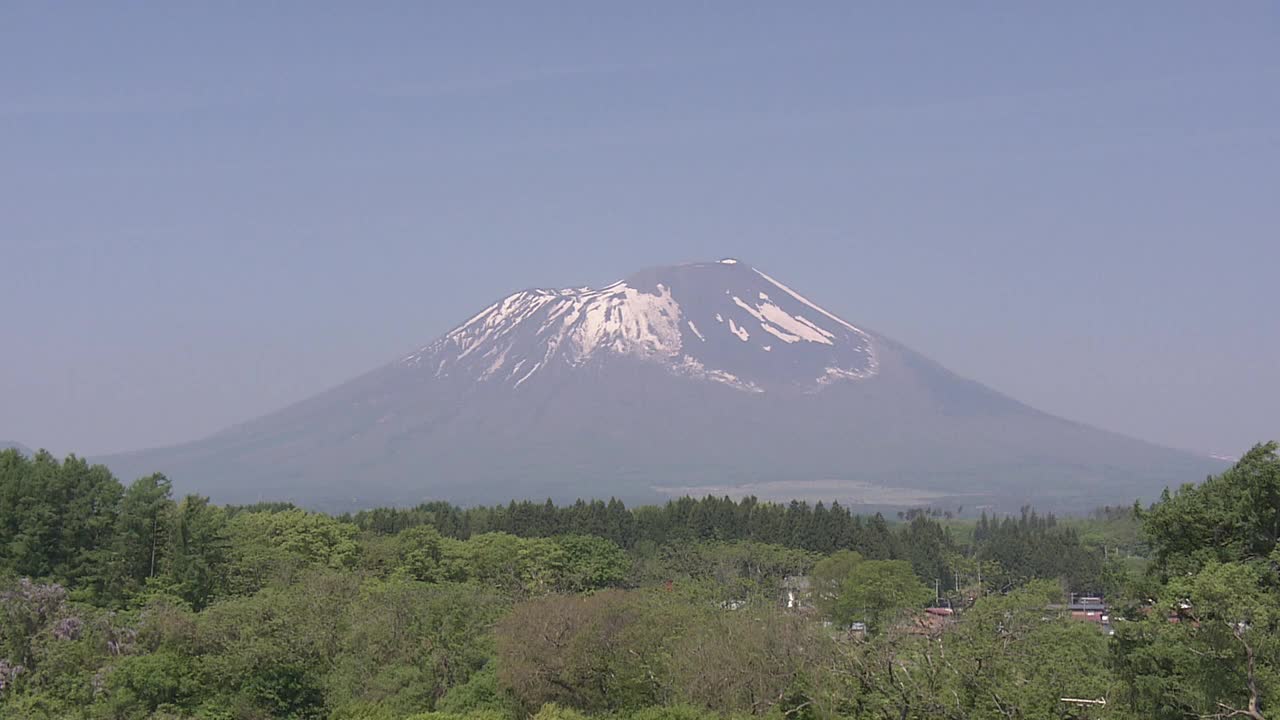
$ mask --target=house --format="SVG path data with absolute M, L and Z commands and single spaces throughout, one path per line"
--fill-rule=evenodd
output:
M 914 615 L 910 620 L 903 623 L 900 627 L 905 634 L 932 637 L 936 637 L 949 625 L 955 620 L 953 611 L 949 608 L 931 607 L 925 609 L 924 612 Z
M 1101 596 L 1072 593 L 1065 608 L 1072 619 L 1093 623 L 1099 626 L 1100 630 L 1109 636 L 1114 634 L 1108 607 L 1105 601 Z

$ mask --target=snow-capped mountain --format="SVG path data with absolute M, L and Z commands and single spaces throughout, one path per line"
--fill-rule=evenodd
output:
M 517 498 L 619 497 L 649 501 L 674 494 L 752 494 L 773 499 L 808 498 L 872 505 L 957 504 L 1080 508 L 1153 496 L 1166 485 L 1197 480 L 1217 466 L 1202 459 L 1050 416 L 961 377 L 884 336 L 858 326 L 744 262 L 727 259 L 646 270 L 602 288 L 532 289 L 505 296 L 443 336 L 392 363 L 291 407 L 186 445 L 107 458 L 108 464 L 125 478 L 162 470 L 182 489 L 206 493 L 221 501 L 288 500 L 330 508 L 416 502 L 429 498 L 488 503 Z
M 456 375 L 473 380 L 507 384 L 514 389 L 556 366 L 577 367 L 606 356 L 624 356 L 660 364 L 676 375 L 718 382 L 742 391 L 763 392 L 767 389 L 815 391 L 832 382 L 869 378 L 878 371 L 872 336 L 813 303 L 762 272 L 729 258 L 714 263 L 697 263 L 641 273 L 598 290 L 590 288 L 521 291 L 496 302 L 469 321 L 401 361 L 407 367 L 428 369 L 437 378 Z

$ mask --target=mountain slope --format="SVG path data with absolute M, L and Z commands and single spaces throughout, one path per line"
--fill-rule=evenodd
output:
M 229 501 L 286 499 L 333 508 L 445 498 L 458 502 L 498 502 L 514 497 L 610 496 L 639 500 L 675 493 L 743 493 L 779 498 L 806 497 L 879 505 L 939 502 L 1077 508 L 1153 495 L 1167 485 L 1198 479 L 1215 467 L 1208 461 L 1049 416 L 966 379 L 887 338 L 846 322 L 769 276 L 734 259 L 647 270 L 602 289 L 526 290 L 500 300 L 444 336 L 395 362 L 299 404 L 188 445 L 109 458 L 108 463 L 125 477 L 161 469 L 179 485 Z

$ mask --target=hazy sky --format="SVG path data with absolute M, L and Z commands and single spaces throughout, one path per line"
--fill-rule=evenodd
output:
M 186 441 L 303 398 L 421 346 L 500 296 L 522 287 L 603 284 L 650 265 L 737 255 L 852 321 L 900 340 L 958 371 L 1047 411 L 1172 446 L 1233 455 L 1280 430 L 1280 4 L 1272 2 L 980 3 L 712 3 L 455 3 L 23 3 L 0 2 L 0 439 L 90 454 Z

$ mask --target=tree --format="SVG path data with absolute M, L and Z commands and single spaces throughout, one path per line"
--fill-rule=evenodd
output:
M 206 497 L 189 495 L 176 507 L 162 582 L 164 589 L 190 604 L 196 610 L 202 609 L 228 586 L 227 570 L 230 548 L 225 513 L 221 508 L 211 505 Z
M 490 585 L 509 595 L 520 595 L 526 585 L 521 559 L 521 539 L 506 533 L 496 532 L 475 536 L 460 546 L 463 556 L 452 559 L 456 574 L 459 569 L 464 576 Z
M 739 610 L 712 610 L 699 613 L 696 622 L 671 646 L 669 680 L 674 698 L 680 702 L 722 713 L 765 714 L 776 711 L 789 718 L 820 698 L 819 687 L 830 680 L 829 661 L 838 651 L 830 633 L 808 618 L 770 606 L 758 606 Z
M 951 585 L 952 581 L 947 570 L 947 557 L 955 549 L 948 533 L 937 521 L 923 515 L 917 515 L 901 532 L 899 543 L 917 576 L 932 584 L 936 579 L 944 589 Z
M 1192 573 L 1211 561 L 1224 562 L 1267 558 L 1276 547 L 1280 534 L 1280 458 L 1277 454 L 1277 442 L 1255 446 L 1227 471 L 1198 485 L 1184 485 L 1176 494 L 1170 495 L 1167 490 L 1159 503 L 1140 515 L 1144 531 L 1153 547 L 1155 570 L 1164 578 Z
M 554 541 L 563 554 L 563 571 L 556 585 L 560 591 L 578 592 L 616 586 L 623 582 L 630 570 L 630 559 L 614 542 L 600 537 L 574 535 L 559 537 Z
M 836 604 L 839 599 L 845 582 L 850 576 L 856 566 L 863 562 L 863 557 L 858 552 L 849 550 L 840 550 L 814 564 L 811 574 L 813 599 L 816 606 L 826 617 L 833 617 Z
M 1280 551 L 1276 548 L 1280 527 L 1280 460 L 1275 443 L 1256 446 L 1229 470 L 1197 486 L 1186 485 L 1139 515 L 1155 555 L 1147 588 L 1151 602 L 1132 611 L 1130 620 L 1117 627 L 1114 659 L 1118 675 L 1125 681 L 1127 703 L 1137 714 L 1160 719 L 1190 716 L 1263 718 L 1275 708 L 1273 698 L 1280 693 Z
M 171 484 L 165 476 L 157 473 L 137 480 L 125 491 L 116 523 L 115 540 L 115 552 L 119 565 L 113 596 L 120 599 L 139 592 L 148 580 L 155 577 L 165 561 L 175 505 L 171 497 Z
M 922 607 L 932 595 L 932 590 L 921 583 L 913 572 L 909 562 L 898 560 L 867 560 L 855 565 L 843 584 L 840 595 L 834 605 L 833 614 L 837 621 L 846 624 L 858 621 L 865 621 L 873 632 L 883 632 L 892 623 L 910 610 Z
M 396 566 L 393 571 L 396 575 L 426 582 L 436 582 L 442 580 L 443 538 L 433 526 L 425 525 L 404 530 L 395 536 Z
M 74 592 L 88 600 L 100 599 L 111 582 L 112 564 L 111 548 L 122 487 L 104 466 L 92 465 L 73 455 L 61 462 L 43 450 L 29 460 L 14 450 L 0 451 L 0 569 L 19 575 L 50 579 L 75 588 Z
M 663 546 L 656 557 L 642 567 L 642 577 L 652 582 L 676 581 L 682 585 L 695 585 L 704 587 L 720 601 L 755 600 L 772 604 L 779 599 L 784 578 L 791 575 L 801 575 L 808 572 L 817 558 L 813 553 L 770 544 L 740 541 L 732 543 L 674 543 Z
M 463 685 L 486 664 L 492 653 L 491 627 L 506 607 L 498 595 L 485 588 L 470 585 L 434 584 L 405 580 L 367 582 L 349 605 L 343 623 L 346 629 L 334 654 L 334 668 L 324 682 L 336 718 L 364 718 L 385 715 L 400 719 L 415 710 L 430 709 L 452 689 Z
M 203 697 L 194 698 L 192 705 L 202 702 L 207 708 L 234 709 L 238 717 L 308 719 L 326 717 L 331 670 L 347 629 L 349 611 L 358 596 L 358 584 L 351 574 L 317 569 L 296 577 L 290 587 L 269 587 L 254 595 L 220 600 L 196 615 L 195 627 L 170 634 L 157 648 L 198 657 L 196 681 Z
M 1261 719 L 1280 689 L 1280 597 L 1275 589 L 1280 581 L 1271 563 L 1210 563 L 1192 577 L 1172 580 L 1139 622 L 1122 623 L 1117 632 L 1116 670 L 1128 685 L 1127 699 L 1134 710 L 1155 718 L 1246 716 Z
M 67 592 L 61 585 L 35 583 L 24 577 L 8 587 L 0 587 L 0 659 L 10 671 L 19 668 L 14 675 L 32 670 L 37 660 L 34 648 L 36 636 L 48 630 L 59 619 L 65 617 Z
M 547 595 L 518 604 L 496 627 L 499 682 L 530 711 L 547 703 L 559 703 L 587 712 L 608 712 L 662 703 L 667 687 L 666 650 L 671 638 L 680 636 L 688 626 L 683 606 L 639 592 L 607 590 L 589 596 Z
M 288 583 L 294 574 L 316 567 L 346 569 L 354 566 L 359 552 L 355 527 L 319 513 L 313 513 L 298 509 L 289 509 L 278 512 L 257 512 L 237 514 L 227 522 L 227 532 L 230 544 L 228 579 L 231 591 L 240 594 L 252 593 L 272 582 Z

